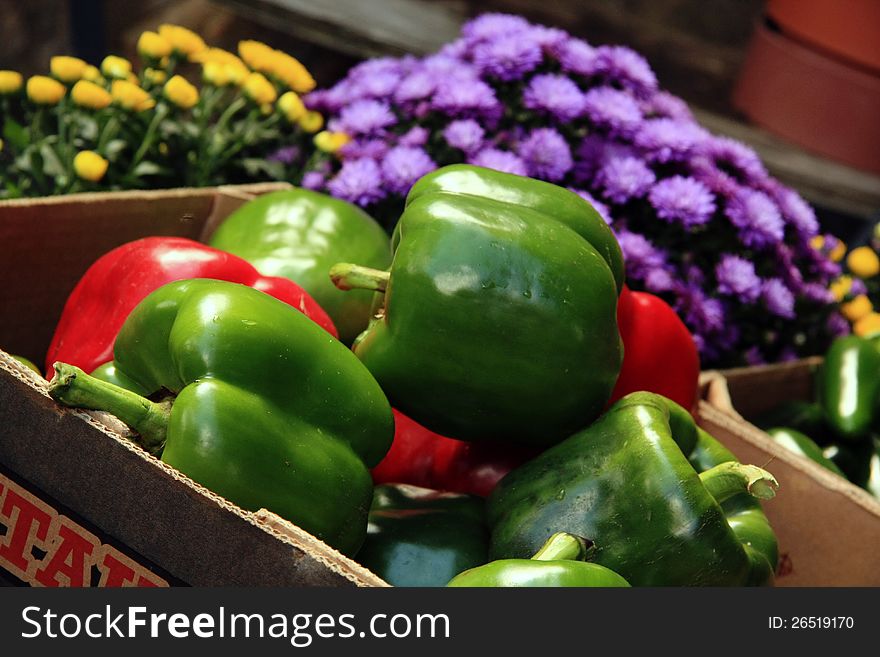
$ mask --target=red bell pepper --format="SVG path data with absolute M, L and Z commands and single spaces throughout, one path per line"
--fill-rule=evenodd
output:
M 662 299 L 650 293 L 632 291 L 624 286 L 618 302 L 618 326 L 624 346 L 624 356 L 621 371 L 609 402 L 610 405 L 630 392 L 643 391 L 654 392 L 673 400 L 688 410 L 693 410 L 697 400 L 700 363 L 698 350 L 690 332 L 674 310 Z
M 395 434 L 391 449 L 383 460 L 372 471 L 374 483 L 404 483 L 437 490 L 465 493 L 486 497 L 503 476 L 537 454 L 538 450 L 484 442 L 474 443 L 452 439 L 432 432 L 394 409 Z
M 328 315 L 300 286 L 286 278 L 263 276 L 248 262 L 236 256 L 188 239 L 176 237 L 149 237 L 127 243 L 108 252 L 92 264 L 79 281 L 67 300 L 47 353 L 46 372 L 50 378 L 54 373 L 53 362 L 60 361 L 75 365 L 88 372 L 113 359 L 113 346 L 119 330 L 132 309 L 151 292 L 168 283 L 189 278 L 210 278 L 243 284 L 264 292 L 298 309 L 337 338 L 337 330 Z

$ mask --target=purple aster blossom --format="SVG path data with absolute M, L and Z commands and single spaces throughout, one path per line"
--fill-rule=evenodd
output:
M 359 98 L 384 98 L 390 96 L 401 80 L 404 67 L 401 61 L 390 57 L 364 61 L 349 70 L 346 79 L 351 88 L 353 95 Z
M 843 316 L 838 313 L 832 313 L 829 317 L 826 323 L 826 327 L 829 333 L 834 337 L 842 337 L 851 334 L 851 328 L 849 323 Z
M 623 46 L 601 46 L 596 49 L 596 72 L 602 75 L 610 82 L 615 82 L 639 95 L 646 96 L 657 89 L 657 78 L 647 61 L 640 55 L 631 49 Z
M 481 151 L 475 155 L 469 157 L 467 163 L 509 173 L 523 176 L 527 176 L 527 170 L 526 163 L 514 153 L 494 148 L 489 148 Z
M 623 254 L 626 271 L 626 275 L 635 279 L 642 280 L 652 271 L 656 269 L 663 269 L 666 265 L 666 256 L 663 251 L 654 246 L 647 238 L 640 234 L 631 232 L 624 228 L 614 231 Z
M 526 164 L 530 176 L 554 182 L 562 180 L 571 169 L 573 165 L 573 160 L 570 148 L 567 141 L 559 132 L 552 128 L 539 128 L 534 130 L 522 141 L 517 145 L 517 153 Z
M 584 95 L 575 83 L 568 78 L 560 75 L 546 74 L 540 74 L 533 77 L 523 92 L 523 104 L 527 108 L 551 115 L 561 122 L 567 122 L 580 116 L 584 110 Z
M 517 15 L 500 13 L 486 13 L 465 23 L 462 27 L 461 34 L 466 41 L 475 42 L 494 39 L 499 37 L 526 31 L 532 26 L 525 18 Z
M 526 32 L 522 34 L 522 38 L 530 41 L 538 45 L 544 52 L 553 53 L 559 44 L 569 39 L 568 33 L 561 29 L 538 25 L 532 25 Z
M 596 183 L 601 189 L 604 197 L 615 203 L 622 204 L 632 199 L 639 198 L 645 195 L 654 183 L 656 179 L 654 172 L 639 158 L 628 156 L 622 157 L 611 157 L 599 170 L 596 177 Z
M 695 179 L 676 175 L 659 181 L 653 186 L 648 195 L 648 199 L 660 218 L 670 222 L 679 221 L 686 229 L 707 223 L 711 218 L 716 208 L 714 196 L 707 187 Z
M 649 292 L 658 293 L 670 292 L 676 289 L 677 285 L 675 277 L 668 270 L 659 268 L 650 271 L 645 275 L 644 280 L 645 286 Z
M 718 290 L 724 295 L 735 296 L 745 303 L 753 303 L 761 295 L 762 287 L 762 280 L 757 276 L 753 263 L 738 256 L 730 254 L 723 254 L 715 268 L 715 273 L 718 284 Z
M 573 188 L 569 188 L 569 190 L 575 193 L 588 202 L 596 211 L 609 227 L 613 222 L 608 206 L 594 198 L 589 192 L 581 189 Z
M 434 92 L 436 88 L 436 77 L 426 70 L 418 70 L 411 73 L 401 81 L 394 93 L 394 101 L 401 104 L 422 100 L 430 97 Z
M 382 186 L 382 174 L 380 166 L 375 160 L 367 158 L 361 158 L 344 161 L 340 170 L 327 184 L 328 191 L 334 196 L 362 206 L 367 206 L 383 198 L 387 193 Z
M 420 126 L 414 126 L 400 137 L 398 142 L 400 145 L 411 146 L 424 146 L 428 141 L 430 137 L 430 132 L 427 128 Z
M 798 194 L 793 190 L 785 187 L 773 180 L 775 184 L 771 185 L 770 194 L 778 205 L 786 221 L 793 226 L 797 234 L 804 240 L 808 240 L 819 233 L 819 224 L 814 209 Z
M 360 135 L 370 135 L 383 132 L 385 128 L 395 124 L 397 120 L 387 102 L 369 99 L 356 101 L 341 110 L 338 121 L 338 129 L 342 130 L 353 136 Z
M 362 139 L 355 139 L 342 146 L 339 152 L 347 159 L 355 159 L 366 158 L 380 160 L 385 156 L 390 147 L 389 143 L 382 139 Z
M 821 284 L 814 282 L 808 282 L 803 285 L 801 289 L 801 294 L 806 300 L 822 304 L 829 304 L 835 301 L 834 296 L 831 291 Z
M 795 315 L 795 297 L 793 293 L 780 278 L 772 278 L 764 281 L 761 292 L 761 296 L 768 310 L 775 315 L 788 319 L 794 319 Z
M 725 327 L 725 306 L 721 300 L 708 297 L 699 285 L 691 284 L 682 286 L 679 297 L 676 302 L 676 310 L 681 313 L 686 324 L 699 334 L 708 334 L 717 333 Z
M 584 93 L 584 105 L 585 113 L 596 127 L 606 130 L 613 136 L 627 137 L 633 134 L 638 127 L 642 119 L 641 111 L 635 100 L 628 93 L 609 87 L 596 87 Z
M 741 188 L 740 184 L 732 177 L 725 172 L 719 169 L 705 158 L 697 157 L 691 161 L 691 172 L 693 177 L 701 182 L 714 193 L 721 197 L 731 197 L 737 194 Z
M 849 294 L 853 296 L 858 296 L 869 293 L 867 287 L 865 283 L 862 279 L 858 278 L 852 278 L 852 282 L 850 288 Z
M 474 153 L 482 146 L 485 133 L 479 123 L 471 119 L 462 119 L 454 121 L 447 125 L 443 132 L 443 136 L 447 143 L 454 148 L 460 149 L 467 155 Z
M 460 117 L 478 115 L 490 118 L 498 118 L 502 113 L 502 107 L 491 87 L 481 80 L 462 75 L 458 75 L 441 81 L 431 101 L 431 106 L 435 109 L 454 117 Z
M 466 56 L 470 45 L 467 40 L 463 38 L 460 38 L 443 45 L 437 53 L 437 55 L 450 58 L 461 59 Z
M 353 90 L 351 83 L 347 80 L 342 80 L 331 88 L 327 90 L 316 90 L 309 93 L 303 97 L 303 102 L 309 109 L 326 113 L 334 113 L 338 112 L 349 103 L 358 99 Z
M 667 118 L 676 120 L 687 121 L 693 121 L 693 116 L 686 102 L 680 98 L 665 91 L 657 91 L 644 101 L 643 110 L 645 115 L 651 117 Z
M 315 191 L 319 191 L 323 189 L 326 181 L 325 175 L 317 171 L 311 171 L 304 174 L 301 183 L 301 187 Z
M 766 179 L 768 174 L 758 155 L 749 147 L 731 138 L 714 136 L 703 141 L 701 145 L 703 152 L 722 169 L 729 169 L 746 183 L 754 183 Z
M 697 124 L 692 122 L 665 118 L 646 120 L 634 135 L 634 144 L 642 150 L 649 161 L 660 163 L 685 160 L 699 143 L 708 136 L 706 131 Z
M 738 193 L 728 200 L 725 210 L 725 214 L 738 229 L 742 241 L 746 246 L 754 248 L 762 248 L 782 241 L 784 237 L 784 222 L 778 208 L 771 198 L 762 192 L 746 188 L 742 188 Z
M 543 56 L 539 45 L 518 35 L 511 35 L 477 44 L 474 48 L 472 56 L 474 66 L 483 74 L 504 81 L 519 80 L 534 69 L 541 63 Z
M 787 245 L 783 243 L 778 243 L 774 250 L 778 265 L 777 270 L 781 272 L 783 281 L 791 289 L 797 292 L 801 292 L 804 283 L 802 274 L 795 262 L 795 256 L 791 248 Z
M 597 58 L 596 49 L 583 40 L 575 38 L 568 38 L 553 45 L 550 49 L 550 54 L 557 59 L 563 71 L 589 77 L 596 73 Z
M 290 165 L 298 159 L 300 155 L 300 148 L 296 146 L 286 146 L 278 149 L 273 153 L 269 155 L 266 159 L 271 162 L 279 162 L 286 165 Z
M 407 146 L 398 146 L 388 151 L 387 155 L 382 159 L 381 164 L 382 177 L 386 188 L 393 194 L 406 195 L 413 183 L 427 173 L 437 168 L 436 164 L 422 148 Z
M 766 361 L 759 347 L 757 346 L 752 346 L 744 352 L 745 363 L 750 366 L 756 366 L 765 364 Z

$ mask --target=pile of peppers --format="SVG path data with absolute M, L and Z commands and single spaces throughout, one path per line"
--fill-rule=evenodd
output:
M 304 528 L 397 586 L 667 586 L 772 584 L 777 558 L 776 539 L 759 502 L 773 496 L 777 485 L 771 473 L 742 463 L 693 421 L 699 363 L 695 342 L 675 312 L 660 297 L 627 289 L 621 248 L 603 218 L 580 196 L 553 184 L 468 165 L 437 169 L 416 182 L 390 238 L 364 211 L 342 201 L 301 189 L 262 195 L 226 218 L 206 245 L 178 238 L 154 237 L 123 245 L 99 259 L 82 277 L 65 306 L 46 359 L 51 396 L 65 405 L 111 412 L 132 429 L 134 442 L 184 475 L 246 510 L 268 509 Z

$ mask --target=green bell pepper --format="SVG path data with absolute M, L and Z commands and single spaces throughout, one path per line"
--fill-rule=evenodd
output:
M 774 427 L 786 427 L 797 431 L 818 442 L 820 436 L 824 436 L 830 432 L 825 419 L 824 411 L 821 405 L 813 401 L 789 400 L 759 415 L 754 421 L 755 425 L 766 431 Z
M 402 484 L 376 486 L 370 513 L 366 540 L 357 555 L 357 561 L 394 586 L 406 587 L 427 586 L 443 586 L 453 577 L 463 571 L 488 562 L 488 529 L 485 517 L 485 504 L 483 499 L 474 496 L 443 492 Z
M 535 552 L 553 532 L 563 531 L 590 538 L 596 548 L 593 561 L 618 573 L 634 586 L 710 585 L 746 585 L 770 582 L 775 565 L 775 539 L 765 517 L 751 509 L 735 509 L 746 514 L 739 529 L 721 506 L 746 494 L 763 500 L 775 495 L 776 480 L 763 469 L 729 460 L 687 418 L 687 412 L 661 396 L 645 392 L 628 395 L 611 407 L 597 422 L 508 474 L 491 494 L 488 503 L 492 558 L 521 558 Z M 699 475 L 685 454 L 709 464 L 718 460 Z
M 561 532 L 553 535 L 531 559 L 503 559 L 465 571 L 448 582 L 448 587 L 629 587 L 629 583 L 615 572 L 601 565 L 583 561 L 590 555 L 590 548 L 582 537 Z
M 293 189 L 265 194 L 245 204 L 227 217 L 210 239 L 211 246 L 234 254 L 250 262 L 264 275 L 290 278 L 305 289 L 331 317 L 339 332 L 341 340 L 348 345 L 365 328 L 369 319 L 372 295 L 367 292 L 344 294 L 334 286 L 328 275 L 331 265 L 341 261 L 354 261 L 370 267 L 384 269 L 391 263 L 390 239 L 382 227 L 357 206 L 323 194 L 304 189 Z
M 847 442 L 833 443 L 823 448 L 823 455 L 834 463 L 852 483 L 866 490 L 876 496 L 880 498 L 880 441 L 875 436 L 871 435 L 856 442 Z
M 66 405 L 110 411 L 140 434 L 140 443 L 171 466 L 246 510 L 268 509 L 293 522 L 345 553 L 354 554 L 364 539 L 373 486 L 368 468 L 375 466 L 388 450 L 393 434 L 393 415 L 384 394 L 365 368 L 344 345 L 292 307 L 250 287 L 221 281 L 195 278 L 165 285 L 146 297 L 128 317 L 114 344 L 115 373 L 150 395 L 169 390 L 174 400 L 159 402 L 87 375 L 73 366 L 58 364 L 49 394 Z
M 594 420 L 607 403 L 620 370 L 622 349 L 616 318 L 617 290 L 614 274 L 600 251 L 549 210 L 545 183 L 511 175 L 510 189 L 519 189 L 523 199 L 539 199 L 533 207 L 467 193 L 427 190 L 417 183 L 393 237 L 395 252 L 390 273 L 340 262 L 330 273 L 341 289 L 366 288 L 380 291 L 369 328 L 356 339 L 353 349 L 377 379 L 397 409 L 438 434 L 465 440 L 495 440 L 543 446 L 554 444 Z M 556 196 L 578 198 L 575 194 L 559 187 Z M 473 176 L 496 176 L 472 166 Z
M 832 460 L 825 456 L 821 447 L 804 433 L 788 427 L 771 427 L 765 431 L 773 440 L 793 452 L 809 458 L 821 466 L 842 477 L 846 476 L 843 472 Z
M 838 438 L 845 441 L 857 441 L 866 437 L 875 424 L 880 393 L 880 351 L 867 339 L 852 335 L 836 339 L 828 350 L 819 372 L 819 394 L 828 425 Z

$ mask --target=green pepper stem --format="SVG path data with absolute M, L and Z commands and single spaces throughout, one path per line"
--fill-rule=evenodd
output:
M 57 362 L 53 365 L 56 375 L 49 385 L 48 392 L 53 399 L 67 406 L 86 409 L 106 411 L 116 416 L 140 436 L 139 444 L 152 453 L 160 452 L 165 442 L 171 406 L 168 402 L 158 403 L 118 386 L 98 379 L 87 374 L 79 368 L 65 363 Z
M 584 561 L 592 550 L 593 546 L 592 542 L 580 536 L 563 532 L 559 532 L 552 535 L 531 559 L 542 561 L 561 560 Z
M 778 482 L 772 474 L 756 466 L 743 464 L 733 461 L 728 461 L 702 472 L 699 476 L 703 484 L 719 504 L 739 493 L 745 492 L 758 499 L 770 499 L 774 497 L 779 486 Z
M 329 273 L 331 279 L 335 286 L 341 290 L 363 289 L 379 292 L 385 292 L 390 278 L 390 272 L 361 266 L 349 263 L 339 263 L 332 266 Z

